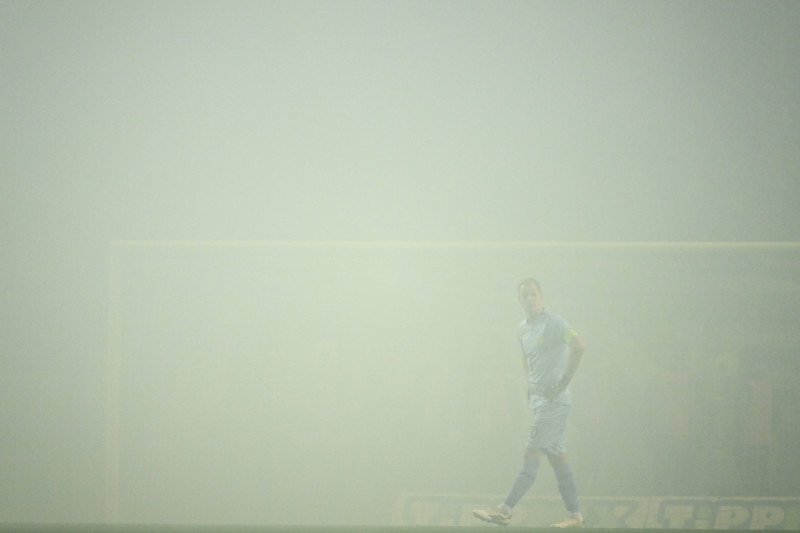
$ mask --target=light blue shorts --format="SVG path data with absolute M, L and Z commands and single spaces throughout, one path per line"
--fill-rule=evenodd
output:
M 530 434 L 525 446 L 530 449 L 539 449 L 549 455 L 557 455 L 565 452 L 565 436 L 567 419 L 571 406 L 558 402 L 548 401 L 541 397 L 535 395 L 530 398 L 529 406 L 530 410 Z

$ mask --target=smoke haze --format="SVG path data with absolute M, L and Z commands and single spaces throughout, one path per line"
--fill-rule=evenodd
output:
M 102 521 L 114 514 L 129 522 L 388 523 L 400 492 L 504 493 L 514 476 L 525 435 L 524 385 L 514 327 L 522 317 L 513 294 L 518 280 L 531 274 L 542 280 L 546 305 L 569 320 L 588 341 L 586 360 L 572 388 L 575 401 L 568 442 L 581 494 L 798 495 L 800 474 L 784 465 L 800 433 L 795 417 L 777 408 L 797 402 L 798 248 L 791 246 L 592 246 L 601 242 L 795 242 L 800 240 L 800 4 L 793 2 L 206 2 L 0 2 L 0 39 L 2 271 L 0 521 Z M 742 407 L 724 401 L 726 390 L 757 379 L 770 381 L 774 397 L 767 487 L 747 471 L 737 483 L 720 477 L 726 457 L 693 480 L 691 463 L 653 464 L 678 433 L 697 437 L 693 424 L 720 422 L 697 447 L 723 443 Z M 688 391 L 693 420 L 659 425 L 662 388 Z M 556 493 L 545 473 L 535 492 Z

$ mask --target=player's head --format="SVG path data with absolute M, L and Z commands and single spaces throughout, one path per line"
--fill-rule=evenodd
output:
M 535 286 L 538 290 L 541 295 L 541 286 L 540 282 L 536 279 L 531 277 L 529 277 L 522 280 L 518 285 L 518 292 L 525 286 L 531 285 Z
M 520 304 L 526 312 L 529 317 L 534 317 L 541 313 L 543 306 L 542 299 L 541 286 L 537 279 L 531 278 L 526 278 L 519 283 L 518 288 L 518 299 Z

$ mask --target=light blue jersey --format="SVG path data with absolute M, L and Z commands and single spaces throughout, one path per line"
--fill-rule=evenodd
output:
M 528 368 L 528 382 L 533 408 L 535 396 L 537 400 L 543 400 L 542 392 L 549 387 L 553 386 L 561 379 L 567 364 L 568 342 L 576 333 L 562 317 L 543 309 L 531 325 L 526 318 L 520 322 L 517 329 L 518 337 Z M 571 399 L 567 389 L 555 400 L 563 405 L 571 405 Z

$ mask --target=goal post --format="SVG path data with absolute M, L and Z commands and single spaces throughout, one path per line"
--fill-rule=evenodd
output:
M 409 454 L 422 453 L 408 434 L 442 421 L 451 435 L 432 435 L 428 444 L 432 450 L 444 450 L 460 437 L 454 410 L 470 398 L 465 385 L 486 368 L 487 352 L 497 351 L 497 380 L 514 375 L 519 366 L 513 330 L 521 315 L 513 296 L 518 281 L 532 274 L 542 282 L 545 300 L 588 339 L 589 351 L 644 377 L 658 362 L 657 354 L 636 354 L 649 342 L 694 344 L 697 350 L 713 349 L 705 335 L 709 332 L 725 340 L 727 349 L 758 345 L 786 351 L 800 346 L 796 323 L 800 310 L 800 242 L 610 242 L 114 241 L 109 246 L 108 345 L 106 380 L 105 515 L 109 523 L 140 517 L 153 522 L 266 520 L 248 492 L 269 494 L 287 510 L 277 518 L 288 524 L 299 520 L 290 507 L 292 497 L 303 492 L 303 481 L 285 465 L 292 454 L 313 453 L 314 431 L 324 431 L 333 457 L 360 446 L 368 462 L 387 434 Z M 368 466 L 349 458 L 334 467 L 358 472 L 365 486 L 376 481 Z M 781 359 L 764 366 L 779 379 L 795 363 Z M 742 302 L 747 300 L 753 311 L 746 331 L 733 321 L 743 314 Z M 225 490 L 242 490 L 235 512 L 228 510 Z M 219 490 L 196 472 L 203 464 L 218 482 Z M 268 442 L 276 457 L 262 458 L 256 443 Z M 199 494 L 209 494 L 189 513 L 187 505 Z M 282 493 L 268 483 L 268 479 L 283 482 Z M 406 407 L 423 413 L 406 418 Z M 398 484 L 415 482 L 398 475 Z

